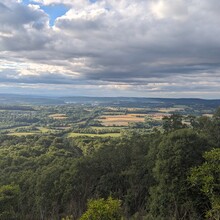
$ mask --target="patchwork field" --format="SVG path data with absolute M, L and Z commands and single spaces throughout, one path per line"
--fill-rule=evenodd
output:
M 38 130 L 43 133 L 53 133 L 57 131 L 55 129 L 51 129 L 46 127 L 37 127 Z
M 100 134 L 96 134 L 80 133 L 76 133 L 72 132 L 70 133 L 69 133 L 67 137 L 69 138 L 74 137 L 88 136 L 89 137 L 119 137 L 122 135 L 119 133 L 110 133 Z
M 156 113 L 152 114 L 149 114 L 148 117 L 154 120 L 159 120 L 159 121 L 163 119 L 163 117 L 167 116 L 171 116 L 170 115 L 169 113 Z
M 18 137 L 22 136 L 25 136 L 38 134 L 40 133 L 32 132 L 14 132 L 7 134 L 10 136 L 20 136 Z
M 121 127 L 107 126 L 109 127 L 102 126 L 104 127 L 99 126 L 101 127 L 95 126 L 91 126 L 92 129 L 100 131 L 103 130 L 110 130 L 114 129 L 115 130 L 120 130 L 128 128 L 127 127 L 119 126 Z
M 210 117 L 210 118 L 213 117 L 213 114 L 203 114 L 203 116 Z
M 8 135 L 23 136 L 38 134 L 47 133 L 55 133 L 59 130 L 55 129 L 51 129 L 46 127 L 37 127 L 33 130 L 32 128 L 31 130 L 31 126 L 22 126 L 18 127 L 10 129 L 6 129 L 6 130 L 8 133 Z
M 171 107 L 169 108 L 158 108 L 157 110 L 160 112 L 168 113 L 173 112 L 183 111 L 185 108 L 186 107 Z
M 69 118 L 64 114 L 53 114 L 49 115 L 49 117 L 54 119 L 61 120 Z
M 145 120 L 145 116 L 148 116 L 145 114 L 127 114 L 125 115 L 104 115 L 99 118 L 99 122 L 100 121 L 102 125 L 107 126 L 128 126 L 129 123 L 134 122 L 144 122 Z

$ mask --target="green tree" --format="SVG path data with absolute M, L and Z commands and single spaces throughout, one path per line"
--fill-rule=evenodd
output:
M 220 107 L 219 110 L 218 108 L 213 116 L 212 121 L 212 125 L 211 129 L 209 129 L 210 138 L 213 140 L 213 145 L 217 147 L 220 147 Z
M 16 219 L 17 216 L 16 213 L 18 206 L 18 199 L 20 192 L 19 187 L 15 185 L 5 185 L 0 187 L 0 219 L 3 220 L 11 220 Z
M 80 219 L 81 220 L 120 220 L 122 216 L 121 214 L 121 210 L 120 206 L 121 202 L 119 200 L 111 198 L 110 196 L 107 200 L 101 199 L 94 200 L 90 200 L 88 203 L 88 208 L 87 210 Z
M 209 199 L 211 206 L 210 210 L 207 213 L 207 218 L 212 219 L 219 220 L 220 218 L 220 149 L 218 148 L 219 149 L 214 149 L 204 154 L 204 157 L 206 161 L 200 166 L 196 167 L 192 169 L 190 178 L 189 179 L 194 186 L 198 186 L 200 189 Z
M 173 114 L 170 116 L 166 116 L 162 119 L 163 121 L 163 128 L 165 131 L 166 132 L 174 131 L 175 130 L 184 128 L 185 126 L 182 121 L 182 119 L 183 119 L 181 115 L 177 114 Z
M 155 186 L 151 188 L 150 206 L 150 210 L 152 214 L 156 217 L 160 216 L 160 219 L 189 219 L 189 216 L 193 217 L 192 216 L 196 215 L 195 210 L 195 199 L 191 190 L 189 184 L 187 180 L 187 175 L 191 167 L 198 165 L 202 163 L 202 156 L 203 152 L 207 149 L 207 142 L 204 138 L 200 137 L 197 133 L 193 131 L 188 129 L 179 130 L 169 134 L 169 135 L 164 137 L 159 146 L 157 152 L 157 156 L 155 166 L 153 170 L 154 176 L 156 181 Z

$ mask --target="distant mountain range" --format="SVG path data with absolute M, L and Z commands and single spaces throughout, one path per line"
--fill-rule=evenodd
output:
M 200 106 L 204 106 L 209 107 L 216 108 L 220 106 L 220 99 L 211 100 L 192 98 L 149 98 L 139 97 L 141 98 L 135 97 L 80 97 L 76 96 L 76 97 L 72 96 L 68 97 L 55 97 L 31 95 L 27 95 L 5 94 L 0 94 L 0 104 L 7 105 L 14 105 L 18 104 L 29 105 L 49 105 L 76 104 L 85 104 L 105 106 L 131 107 L 169 107 L 175 105 Z

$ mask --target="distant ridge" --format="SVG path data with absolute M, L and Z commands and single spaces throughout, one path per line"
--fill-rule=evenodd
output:
M 164 98 L 130 97 L 99 97 L 77 96 L 66 96 L 62 97 L 35 95 L 10 94 L 9 94 L 0 94 L 0 104 L 13 105 L 17 104 L 30 105 L 51 105 L 76 104 L 82 104 L 97 105 L 104 106 L 109 105 L 107 106 L 130 107 L 149 107 L 153 106 L 160 107 L 168 107 L 172 105 L 189 105 L 206 106 L 216 108 L 220 106 L 220 99 L 216 99 L 210 100 L 212 99 L 190 98 Z

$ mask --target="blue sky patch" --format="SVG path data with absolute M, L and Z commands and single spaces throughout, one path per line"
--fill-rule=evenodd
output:
M 41 6 L 41 9 L 45 11 L 45 13 L 47 13 L 49 15 L 50 19 L 50 26 L 53 26 L 56 19 L 57 18 L 65 14 L 68 10 L 68 8 L 66 6 L 62 5 L 52 5 L 50 6 Z
M 27 4 L 25 5 L 32 4 L 39 5 L 42 10 L 49 15 L 50 21 L 50 26 L 53 26 L 56 19 L 57 18 L 65 14 L 69 9 L 69 8 L 62 4 L 58 4 L 46 6 L 39 4 L 38 4 L 33 1 L 27 0 L 23 0 L 23 4 Z

